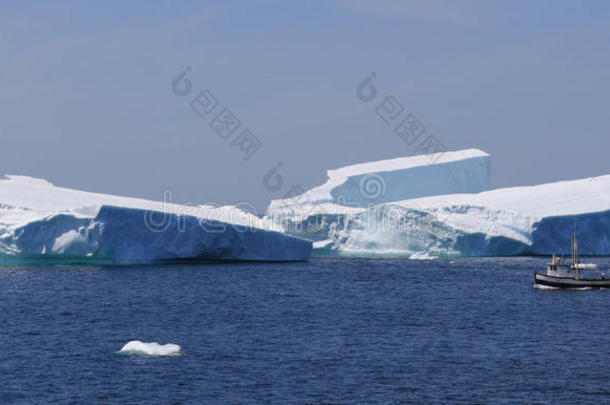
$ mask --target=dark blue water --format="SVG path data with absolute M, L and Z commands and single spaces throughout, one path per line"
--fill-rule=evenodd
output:
M 400 260 L 349 260 L 315 259 L 308 263 L 179 265 L 124 268 L 0 268 L 0 403 L 84 402 L 89 403 L 448 403 L 607 403 L 610 398 L 610 291 L 546 291 L 533 289 L 533 270 L 543 268 L 546 259 L 518 258 L 416 261 Z M 136 340 L 181 344 L 184 354 L 174 357 L 125 356 L 116 353 L 127 341 Z M 601 259 L 596 262 L 610 268 L 610 259 Z

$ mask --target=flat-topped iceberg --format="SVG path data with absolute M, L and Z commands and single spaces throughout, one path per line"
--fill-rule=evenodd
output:
M 327 171 L 328 179 L 326 183 L 292 198 L 271 201 L 265 217 L 282 228 L 285 232 L 318 241 L 327 240 L 330 231 L 344 227 L 347 216 L 357 214 L 371 207 L 384 203 L 429 196 L 462 193 L 475 193 L 487 190 L 489 186 L 490 168 L 490 155 L 478 149 L 469 149 L 459 151 L 445 152 L 441 155 L 422 155 L 364 163 Z
M 311 242 L 300 238 L 283 234 L 277 226 L 235 207 L 190 206 L 86 192 L 57 187 L 47 181 L 23 176 L 8 176 L 0 181 L 0 263 L 15 264 L 38 262 L 120 264 L 152 263 L 162 261 L 191 260 L 222 260 L 277 261 L 307 260 L 311 252 Z
M 260 218 L 235 207 L 188 206 L 86 192 L 57 187 L 44 180 L 20 176 L 8 176 L 0 181 L 0 264 L 37 262 L 123 264 L 192 260 L 288 261 L 309 259 L 312 249 L 319 255 L 358 256 L 397 255 L 422 259 L 437 256 L 499 256 L 568 253 L 574 224 L 580 240 L 580 252 L 585 255 L 610 255 L 610 175 L 527 187 L 515 187 L 487 191 L 489 175 L 489 155 L 479 150 L 471 149 L 434 157 L 427 155 L 360 164 L 329 171 L 327 183 L 292 198 L 272 201 L 265 218 Z
M 354 256 L 395 255 L 420 257 L 424 255 L 463 256 L 493 256 L 568 253 L 575 220 L 582 254 L 610 255 L 610 176 L 606 176 L 527 187 L 517 187 L 486 191 L 489 173 L 489 154 L 472 149 L 458 152 L 447 152 L 435 163 L 427 155 L 362 164 L 329 171 L 327 183 L 288 200 L 274 200 L 268 209 L 267 218 L 280 226 L 287 233 L 313 239 L 315 254 Z M 376 182 L 375 187 L 366 188 L 366 179 Z
M 422 155 L 357 164 L 327 171 L 328 181 L 324 184 L 293 198 L 271 201 L 268 210 L 268 216 L 284 216 L 302 212 L 325 204 L 364 208 L 382 203 L 442 194 L 475 193 L 487 190 L 489 186 L 490 166 L 489 154 L 476 149 L 470 149 L 454 152 L 445 152 L 441 155 Z
M 319 253 L 343 255 L 410 255 L 423 253 L 438 256 L 504 256 L 537 254 L 546 255 L 554 253 L 568 254 L 574 226 L 578 235 L 581 255 L 610 255 L 610 175 L 599 177 L 545 184 L 536 186 L 499 189 L 475 194 L 446 195 L 407 200 L 383 204 L 356 212 L 342 212 L 326 213 L 326 218 L 333 217 L 338 219 L 329 227 L 328 238 L 315 244 Z M 310 217 L 301 222 L 302 227 L 316 222 Z

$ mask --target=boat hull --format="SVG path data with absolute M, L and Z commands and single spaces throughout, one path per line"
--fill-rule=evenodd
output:
M 541 285 L 549 287 L 562 288 L 610 288 L 610 279 L 578 279 L 571 277 L 559 277 L 551 276 L 534 272 L 535 278 L 535 282 L 537 285 Z

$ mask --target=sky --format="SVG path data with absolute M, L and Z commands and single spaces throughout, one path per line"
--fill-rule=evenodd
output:
M 609 174 L 610 116 L 607 111 L 610 86 L 610 3 L 606 1 L 400 1 L 396 0 L 256 1 L 220 1 L 198 2 L 145 1 L 65 2 L 1 2 L 0 16 L 0 174 L 19 174 L 44 178 L 62 187 L 159 200 L 168 194 L 175 203 L 252 204 L 261 213 L 270 199 L 280 198 L 293 189 L 306 189 L 325 182 L 326 170 L 356 163 L 417 154 L 417 143 L 407 144 L 376 114 L 376 107 L 390 95 L 403 106 L 404 115 L 411 114 L 448 150 L 479 148 L 492 155 L 491 188 L 527 185 Z M 227 108 L 240 123 L 233 133 L 214 129 L 213 119 Z M 369 103 L 357 98 L 357 87 L 373 72 L 377 97 Z M 205 91 L 215 99 L 197 113 L 190 104 Z M 283 182 L 269 188 L 262 180 L 275 166 Z M 253 134 L 260 143 L 258 149 L 244 147 Z M 178 77 L 184 71 L 191 86 Z

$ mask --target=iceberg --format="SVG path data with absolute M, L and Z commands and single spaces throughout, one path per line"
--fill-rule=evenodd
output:
M 357 164 L 327 171 L 327 182 L 300 195 L 270 202 L 265 218 L 280 226 L 285 232 L 318 241 L 326 240 L 332 228 L 343 227 L 345 218 L 349 215 L 361 213 L 367 209 L 384 203 L 437 195 L 463 193 L 475 193 L 488 190 L 490 174 L 490 154 L 477 149 L 445 152 L 441 155 L 421 155 Z
M 581 255 L 610 255 L 610 175 L 527 187 L 506 188 L 474 194 L 447 195 L 400 201 L 376 206 L 357 213 L 334 214 L 342 220 L 337 221 L 325 241 L 316 242 L 316 251 L 324 254 L 353 255 L 401 255 L 418 257 L 422 254 L 437 256 L 499 256 L 569 254 L 570 242 L 575 223 Z
M 610 175 L 524 187 L 505 188 L 488 191 L 489 154 L 473 149 L 449 153 L 434 164 L 424 156 L 369 163 L 331 171 L 327 183 L 288 200 L 276 200 L 271 203 L 266 218 L 278 225 L 287 233 L 313 239 L 315 255 L 356 256 L 403 256 L 415 258 L 445 256 L 498 256 L 568 254 L 574 223 L 579 237 L 581 253 L 585 255 L 610 255 Z M 364 206 L 366 190 L 357 183 L 367 177 L 379 179 L 385 194 L 372 189 L 377 199 Z M 427 163 L 429 168 L 421 167 Z
M 404 256 L 419 260 L 448 256 L 498 256 L 568 254 L 574 223 L 580 240 L 580 250 L 583 255 L 610 255 L 610 175 L 524 187 L 517 187 L 489 190 L 490 159 L 487 153 L 473 149 L 435 156 L 425 155 L 365 163 L 328 171 L 328 182 L 295 197 L 271 201 L 266 217 L 260 218 L 233 206 L 183 205 L 80 191 L 58 187 L 45 180 L 21 176 L 7 176 L 0 180 L 0 264 L 55 263 L 132 264 L 198 260 L 285 261 L 307 260 L 311 254 L 336 256 Z
M 181 346 L 169 343 L 163 345 L 156 342 L 152 342 L 148 343 L 137 340 L 133 341 L 130 341 L 121 348 L 120 353 L 151 356 L 175 356 L 180 354 Z
M 5 176 L 0 182 L 0 264 L 57 263 L 84 263 L 118 265 L 190 260 L 283 261 L 307 260 L 311 255 L 312 243 L 305 239 L 283 234 L 279 228 L 270 222 L 232 206 L 217 207 L 208 205 L 190 206 L 86 192 L 57 187 L 45 180 L 21 176 Z
M 327 171 L 327 182 L 296 197 L 271 201 L 267 211 L 267 216 L 291 215 L 296 205 L 299 213 L 306 209 L 324 205 L 338 205 L 363 208 L 388 202 L 442 194 L 475 193 L 488 190 L 490 173 L 490 155 L 476 148 L 454 152 L 445 152 L 441 155 L 421 155 L 357 164 Z

